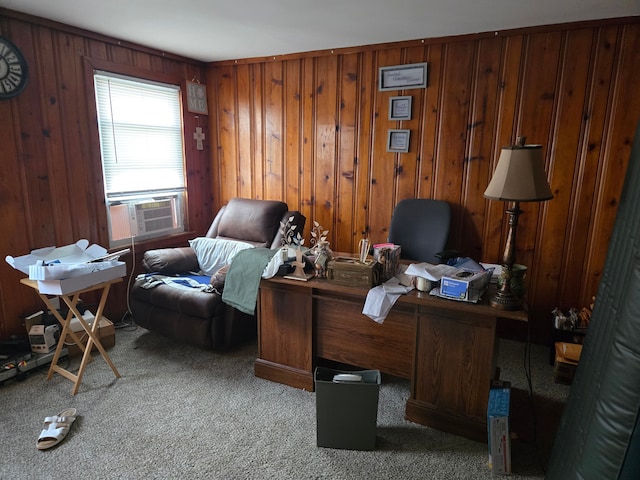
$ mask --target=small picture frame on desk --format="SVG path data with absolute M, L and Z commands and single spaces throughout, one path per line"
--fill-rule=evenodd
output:
M 397 121 L 404 120 L 410 120 L 412 115 L 412 96 L 397 96 L 395 97 L 389 97 L 389 120 L 393 120 Z
M 387 152 L 408 153 L 409 149 L 410 137 L 410 130 L 406 129 L 388 129 L 387 144 Z

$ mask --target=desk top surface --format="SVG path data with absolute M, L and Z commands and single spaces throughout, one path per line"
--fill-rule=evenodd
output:
M 453 300 L 431 295 L 427 292 L 422 292 L 415 289 L 408 293 L 401 295 L 396 304 L 413 305 L 444 309 L 451 311 L 465 312 L 514 320 L 528 322 L 528 316 L 527 309 L 513 311 L 503 310 L 492 307 L 488 304 L 488 300 L 495 292 L 495 286 L 491 285 L 479 303 L 473 303 Z M 314 291 L 330 293 L 337 296 L 361 297 L 363 303 L 370 289 L 362 287 L 352 287 L 335 284 L 325 279 L 314 278 L 306 281 L 288 279 L 281 277 L 275 277 L 261 281 L 282 285 L 310 289 L 313 295 Z

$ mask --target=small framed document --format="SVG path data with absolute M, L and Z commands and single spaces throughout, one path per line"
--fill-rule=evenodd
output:
M 412 96 L 398 96 L 396 97 L 390 97 L 389 102 L 389 120 L 410 120 L 412 114 L 411 110 L 412 106 Z
M 395 90 L 421 88 L 426 88 L 427 82 L 427 63 L 421 63 L 393 66 L 379 67 L 379 91 Z
M 392 152 L 407 153 L 409 150 L 410 130 L 406 129 L 388 129 L 387 144 L 387 151 Z
M 197 82 L 186 81 L 187 97 L 187 110 L 192 113 L 208 115 L 208 109 L 206 91 L 206 86 Z

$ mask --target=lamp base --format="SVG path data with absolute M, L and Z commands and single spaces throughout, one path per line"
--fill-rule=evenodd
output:
M 504 292 L 498 291 L 490 300 L 490 306 L 498 309 L 511 311 L 518 310 L 522 309 L 522 300 L 510 292 Z

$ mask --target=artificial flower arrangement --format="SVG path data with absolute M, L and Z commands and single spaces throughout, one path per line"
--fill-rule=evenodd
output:
M 333 256 L 329 247 L 329 243 L 326 239 L 329 232 L 328 230 L 324 230 L 322 226 L 316 221 L 314 221 L 314 226 L 311 232 L 311 237 L 312 251 L 314 259 L 315 275 L 322 278 L 326 277 L 327 271 L 327 265 Z

